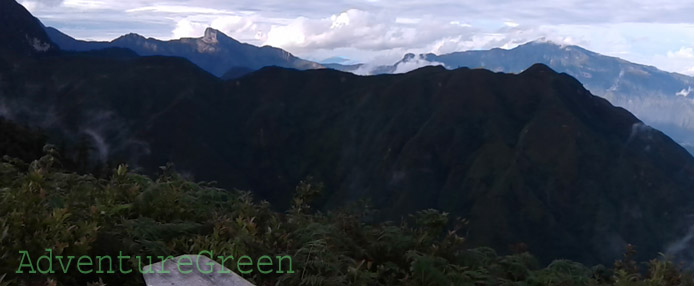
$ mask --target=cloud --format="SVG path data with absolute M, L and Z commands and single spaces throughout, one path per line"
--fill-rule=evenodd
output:
M 417 24 L 421 22 L 421 19 L 417 18 L 398 17 L 395 18 L 395 23 L 398 24 Z
M 23 5 L 26 9 L 32 13 L 33 13 L 40 10 L 40 8 L 50 7 L 54 7 L 58 6 L 62 4 L 63 0 L 26 0 L 22 1 L 18 2 Z
M 204 32 L 206 28 L 211 27 L 221 31 L 230 36 L 242 42 L 250 42 L 253 44 L 260 44 L 261 40 L 265 38 L 265 30 L 269 30 L 270 24 L 265 22 L 253 12 L 239 12 L 216 10 L 212 10 L 204 8 L 194 8 L 200 13 L 189 15 L 183 12 L 184 8 L 179 6 L 157 6 L 155 7 L 148 7 L 129 10 L 129 13 L 143 13 L 147 11 L 155 11 L 169 15 L 175 22 L 175 27 L 172 29 L 171 34 L 162 38 L 200 37 Z
M 678 96 L 688 97 L 690 94 L 694 93 L 694 89 L 693 91 L 691 86 L 686 89 L 683 89 L 675 94 Z
M 102 0 L 63 0 L 61 4 L 63 7 L 85 10 L 101 10 L 109 8 L 109 1 L 105 0 L 101 1 Z
M 198 7 L 194 7 L 182 5 L 157 5 L 153 6 L 148 6 L 135 8 L 126 10 L 125 12 L 130 13 L 138 13 L 142 12 L 153 13 L 182 14 L 233 14 L 233 12 L 227 11 L 222 9 L 218 9 Z
M 297 50 L 308 49 L 330 49 L 340 47 L 352 47 L 370 50 L 388 49 L 411 43 L 412 38 L 416 36 L 416 30 L 412 27 L 402 27 L 395 22 L 396 18 L 385 19 L 387 16 L 354 9 L 351 9 L 338 14 L 334 14 L 329 17 L 317 19 L 310 19 L 303 17 L 296 18 L 286 25 L 273 25 L 268 33 L 265 44 Z
M 431 61 L 426 60 L 422 55 L 418 55 L 411 59 L 398 63 L 394 72 L 395 73 L 406 73 L 410 71 L 415 70 L 427 66 L 444 66 L 444 64 L 439 62 Z
M 292 20 L 284 25 L 273 25 L 268 32 L 264 44 L 282 47 L 291 51 L 301 52 L 325 49 L 350 48 L 373 51 L 379 51 L 403 48 L 415 51 L 419 50 L 423 51 L 434 42 L 450 35 L 472 35 L 472 29 L 467 25 L 461 25 L 459 21 L 454 23 L 429 16 L 417 18 L 395 17 L 389 14 L 352 9 L 320 19 L 312 19 L 301 17 Z
M 321 54 L 327 51 L 341 49 L 352 49 L 364 52 L 380 52 L 397 50 L 399 53 L 389 60 L 391 64 L 406 52 L 411 51 L 429 52 L 433 43 L 451 34 L 468 37 L 472 37 L 474 33 L 470 25 L 456 21 L 440 20 L 430 16 L 417 18 L 395 17 L 385 13 L 376 13 L 354 9 L 350 9 L 343 12 L 320 18 L 299 17 L 295 18 L 266 18 L 254 12 L 240 13 L 231 12 L 208 14 L 203 13 L 184 17 L 179 17 L 171 34 L 173 38 L 186 37 L 193 37 L 201 35 L 206 27 L 213 27 L 237 39 L 259 45 L 269 45 L 283 48 L 300 55 L 310 54 L 314 58 L 321 58 L 315 54 Z M 181 8 L 146 7 L 129 11 L 133 13 L 148 11 L 171 12 L 178 14 Z M 337 54 L 325 54 L 327 58 Z
M 211 26 L 216 29 L 229 32 L 233 35 L 249 35 L 240 38 L 250 38 L 250 34 L 256 39 L 260 39 L 263 37 L 263 33 L 259 29 L 259 25 L 255 23 L 255 20 L 247 17 L 239 16 L 233 15 L 235 16 L 226 16 L 218 18 L 212 21 Z
M 677 51 L 673 52 L 668 50 L 667 57 L 671 58 L 682 59 L 694 59 L 694 49 L 692 48 L 688 48 L 682 47 Z
M 379 66 L 371 63 L 365 63 L 367 64 L 363 64 L 353 71 L 351 72 L 357 75 L 373 75 L 374 70 L 378 68 L 379 68 Z
M 203 33 L 208 26 L 204 24 L 194 22 L 186 18 L 179 20 L 176 24 L 176 26 L 172 32 L 173 38 L 195 37 L 203 34 Z
M 484 49 L 498 47 L 502 44 L 507 44 L 507 37 L 502 34 L 494 33 L 481 33 L 466 37 L 460 36 L 452 37 L 448 37 L 435 41 L 431 50 L 432 53 L 439 54 L 452 53 L 452 52 L 469 50 Z
M 694 76 L 694 58 L 688 58 L 686 59 L 678 59 L 674 61 L 670 61 L 662 63 L 658 66 L 664 69 L 669 71 L 691 76 Z
M 690 47 L 680 46 L 681 47 L 669 50 L 662 54 L 657 54 L 649 58 L 644 59 L 642 62 L 649 64 L 668 71 L 680 73 L 687 75 L 694 76 L 694 48 Z M 687 36 L 683 32 L 682 36 Z

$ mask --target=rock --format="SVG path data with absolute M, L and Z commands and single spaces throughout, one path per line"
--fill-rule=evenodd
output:
M 227 268 L 204 255 L 183 255 L 157 263 L 145 266 L 143 275 L 147 286 L 249 286 L 255 286 Z

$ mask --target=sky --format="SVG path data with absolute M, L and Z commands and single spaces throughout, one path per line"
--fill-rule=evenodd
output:
M 109 40 L 131 32 L 164 40 L 185 37 L 201 37 L 206 27 L 215 28 L 240 41 L 258 45 L 269 45 L 282 48 L 302 58 L 317 61 L 333 58 L 347 59 L 346 63 L 392 64 L 403 57 L 404 53 L 433 53 L 440 54 L 474 49 L 511 48 L 528 41 L 543 39 L 562 44 L 578 45 L 601 54 L 619 57 L 637 63 L 652 65 L 667 71 L 694 75 L 694 1 L 653 0 L 551 0 L 529 1 L 493 0 L 317 0 L 168 0 L 156 1 L 134 0 L 17 0 L 46 25 L 54 27 L 78 39 L 95 40 Z

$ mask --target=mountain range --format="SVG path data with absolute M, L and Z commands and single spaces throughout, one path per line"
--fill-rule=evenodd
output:
M 300 59 L 283 50 L 270 47 L 257 47 L 239 42 L 214 29 L 208 28 L 203 37 L 163 41 L 134 34 L 125 35 L 110 42 L 92 42 L 77 40 L 52 27 L 46 27 L 46 32 L 50 39 L 63 50 L 78 51 L 91 51 L 114 47 L 130 49 L 143 56 L 156 55 L 184 57 L 209 72 L 224 79 L 237 78 L 263 67 L 272 65 L 303 70 L 329 68 L 343 71 L 376 74 L 402 73 L 426 65 L 442 65 L 451 70 L 459 67 L 482 68 L 500 72 L 519 73 L 535 63 L 542 63 L 559 72 L 565 72 L 577 78 L 591 92 L 607 99 L 614 105 L 626 108 L 650 125 L 664 132 L 690 151 L 694 152 L 694 100 L 694 78 L 681 74 L 665 72 L 653 67 L 633 63 L 614 57 L 605 56 L 574 45 L 561 45 L 541 40 L 530 42 L 509 50 L 497 48 L 489 50 L 476 50 L 439 55 L 433 54 L 408 54 L 393 65 L 371 67 L 361 64 L 340 64 L 347 59 L 339 58 L 327 59 L 321 64 Z
M 632 63 L 619 58 L 606 56 L 572 45 L 561 45 L 541 40 L 527 43 L 511 49 L 476 50 L 439 55 L 433 54 L 407 54 L 399 61 L 393 65 L 376 67 L 370 71 L 376 74 L 401 72 L 425 65 L 441 65 L 449 69 L 463 67 L 488 69 L 493 71 L 511 73 L 519 73 L 535 63 L 542 63 L 559 72 L 564 72 L 576 78 L 592 93 L 607 99 L 614 105 L 626 108 L 648 124 L 663 131 L 688 149 L 693 150 L 694 142 L 694 77 L 662 71 L 654 67 Z M 348 71 L 367 68 L 362 65 L 348 65 L 332 64 L 327 67 Z
M 2 1 L 0 12 L 10 8 L 26 27 L 0 43 L 0 55 L 0 116 L 14 123 L 41 128 L 53 142 L 89 145 L 91 157 L 103 162 L 125 162 L 153 175 L 167 162 L 175 163 L 177 170 L 198 180 L 215 181 L 222 187 L 250 190 L 278 208 L 285 208 L 298 181 L 311 177 L 325 184 L 325 192 L 317 207 L 328 210 L 364 199 L 371 201 L 381 218 L 396 218 L 420 209 L 436 208 L 470 220 L 466 236 L 469 246 L 491 246 L 502 251 L 521 242 L 545 262 L 565 257 L 588 263 L 610 263 L 621 255 L 627 242 L 637 245 L 642 258 L 670 250 L 685 251 L 694 206 L 694 158 L 676 142 L 628 112 L 589 92 L 574 76 L 556 72 L 544 64 L 534 64 L 515 75 L 482 69 L 427 67 L 403 74 L 366 77 L 328 69 L 302 71 L 268 66 L 239 78 L 223 80 L 182 57 L 138 56 L 127 50 L 111 49 L 94 52 L 37 52 L 30 39 L 45 39 L 41 24 L 15 1 Z M 0 125 L 10 131 L 25 129 Z
M 320 64 L 298 58 L 284 50 L 268 46 L 259 47 L 240 42 L 215 29 L 207 28 L 201 38 L 184 38 L 167 41 L 158 40 L 153 38 L 147 38 L 133 33 L 122 36 L 109 42 L 98 42 L 77 40 L 52 27 L 46 27 L 46 31 L 51 40 L 62 49 L 68 51 L 88 51 L 109 48 L 127 48 L 142 56 L 174 56 L 186 58 L 207 71 L 219 77 L 227 74 L 230 70 L 237 71 L 244 69 L 249 71 L 272 65 L 303 70 L 323 68 Z

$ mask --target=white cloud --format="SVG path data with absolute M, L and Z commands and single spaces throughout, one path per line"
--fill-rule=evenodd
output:
M 437 54 L 442 54 L 468 50 L 488 49 L 489 48 L 498 47 L 499 43 L 503 42 L 506 38 L 503 34 L 491 33 L 479 33 L 466 37 L 460 36 L 452 37 L 448 37 L 435 41 L 431 49 L 431 52 Z
M 662 53 L 658 53 L 649 57 L 644 57 L 644 59 L 639 61 L 647 64 L 652 65 L 664 70 L 694 76 L 694 51 L 691 47 L 679 46 Z M 686 36 L 686 33 L 681 34 Z M 676 43 L 680 43 L 678 40 Z M 664 44 L 667 45 L 666 41 Z
M 429 16 L 421 18 L 413 18 L 393 17 L 388 14 L 352 9 L 320 19 L 311 19 L 303 17 L 295 19 L 284 25 L 273 25 L 268 32 L 264 44 L 276 46 L 300 53 L 324 49 L 353 48 L 369 51 L 379 51 L 403 48 L 413 51 L 424 50 L 434 42 L 451 34 L 462 35 L 472 35 L 471 30 L 468 26 L 441 20 Z
M 437 62 L 431 61 L 427 61 L 423 56 L 419 55 L 414 58 L 403 62 L 398 63 L 396 67 L 395 73 L 406 73 L 410 71 L 415 70 L 422 67 L 429 66 L 439 66 L 437 65 L 443 66 L 444 64 Z
M 461 21 L 454 20 L 452 21 L 450 21 L 449 24 L 458 26 L 463 27 L 473 27 L 469 24 L 459 22 Z
M 352 72 L 353 73 L 357 75 L 372 75 L 374 70 L 379 67 L 378 65 L 370 63 L 367 63 L 362 65 Z
M 196 37 L 202 35 L 207 26 L 207 25 L 199 23 L 194 22 L 186 18 L 179 20 L 176 24 L 176 26 L 172 32 L 174 38 Z
M 212 21 L 211 26 L 212 27 L 219 30 L 228 32 L 233 35 L 247 34 L 251 34 L 255 37 L 257 34 L 258 26 L 253 19 L 247 17 L 232 15 L 234 16 L 226 16 L 218 18 Z
M 22 2 L 18 2 L 23 5 L 30 13 L 35 13 L 33 12 L 37 10 L 36 8 L 40 4 L 34 1 L 20 1 Z
M 307 24 L 305 23 L 308 19 L 301 17 L 291 21 L 290 23 L 283 25 L 282 24 L 272 25 L 270 29 L 267 32 L 263 33 L 261 39 L 264 45 L 268 45 L 280 47 L 296 47 L 305 46 L 307 41 L 306 36 Z
M 687 97 L 694 92 L 694 89 L 693 91 L 691 86 L 686 89 L 683 89 L 675 94 L 678 96 Z
M 232 14 L 234 13 L 229 11 L 218 9 L 186 6 L 184 5 L 156 5 L 154 6 L 148 6 L 135 8 L 126 10 L 125 12 L 130 13 L 138 13 L 142 12 L 153 13 L 162 13 L 185 14 Z M 65 0 L 68 1 L 75 1 L 73 0 Z
M 29 12 L 34 13 L 38 11 L 41 11 L 41 8 L 48 8 L 57 6 L 62 4 L 63 0 L 22 0 L 17 2 L 19 3 L 25 7 Z
M 62 6 L 69 8 L 85 10 L 92 10 L 103 9 L 108 7 L 108 5 L 106 1 L 93 0 L 65 0 L 63 1 L 62 2 Z
M 368 49 L 368 46 L 376 45 L 385 37 L 388 32 L 385 24 L 370 13 L 354 9 L 351 9 L 344 12 L 319 19 L 310 19 L 303 17 L 296 18 L 286 25 L 273 25 L 267 34 L 267 38 L 264 44 L 300 50 L 303 49 L 320 49 L 355 46 Z M 359 38 L 359 41 L 354 41 L 355 38 Z
M 690 48 L 681 47 L 678 51 L 673 52 L 668 50 L 667 57 L 671 58 L 682 59 L 694 59 L 694 49 Z
M 417 24 L 421 22 L 421 19 L 417 18 L 398 17 L 395 18 L 395 23 L 398 24 Z

